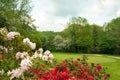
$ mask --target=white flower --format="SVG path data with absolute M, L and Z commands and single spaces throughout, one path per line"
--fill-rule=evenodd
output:
M 42 58 L 42 54 L 39 54 L 39 58 L 41 59 Z
M 29 43 L 30 42 L 29 38 L 25 38 L 24 40 L 23 38 L 23 43 Z
M 25 59 L 23 58 L 28 58 L 29 56 L 27 52 L 23 52 L 22 54 L 21 52 L 20 58 Z
M 36 43 L 29 42 L 29 46 L 33 51 L 36 47 Z
M 23 43 L 26 44 L 33 50 L 36 48 L 36 43 L 32 43 L 29 38 L 25 38 L 24 40 L 23 38 Z
M 41 54 L 36 51 L 32 57 L 30 58 L 35 58 L 39 57 L 41 59 L 42 58 L 42 54 Z
M 54 58 L 53 54 L 49 54 L 49 58 L 52 59 Z
M 50 52 L 49 50 L 45 51 L 44 55 L 45 54 L 47 56 L 49 56 Z
M 8 71 L 7 74 L 9 77 L 10 75 L 10 80 L 12 80 L 14 78 L 14 74 L 13 69 L 12 71 Z
M 4 70 L 2 69 L 0 72 L 3 76 L 4 73 Z
M 53 63 L 53 61 L 51 60 L 48 61 L 51 63 Z
M 12 71 L 8 71 L 8 73 L 7 71 L 8 77 L 9 75 L 11 80 L 16 77 L 17 78 L 18 78 L 22 75 L 23 71 L 19 68 L 17 69 L 14 70 L 14 68 Z
M 33 58 L 35 58 L 39 57 L 39 55 L 36 51 L 33 56 Z
M 22 60 L 20 64 L 21 68 L 23 71 L 27 70 L 31 67 L 32 63 L 30 59 L 28 58 L 26 58 Z
M 42 50 L 44 49 L 40 48 L 37 50 L 41 53 L 44 51 Z
M 21 57 L 22 53 L 21 52 L 17 52 L 16 55 L 16 59 L 19 59 Z
M 44 61 L 48 61 L 48 56 L 44 55 L 43 57 L 42 55 L 42 60 Z
M 10 40 L 14 39 L 16 35 L 20 35 L 20 33 L 16 32 L 9 32 L 7 35 L 7 39 Z
M 18 78 L 22 75 L 23 71 L 23 69 L 22 71 L 19 67 L 18 69 L 15 69 L 14 71 L 14 75 L 17 79 Z

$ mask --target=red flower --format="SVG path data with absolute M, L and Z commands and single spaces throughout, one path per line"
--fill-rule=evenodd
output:
M 88 79 L 89 80 L 94 80 L 94 77 L 93 76 L 89 76 Z
M 62 62 L 61 64 L 64 68 L 66 66 L 66 62 Z
M 80 61 L 80 58 L 77 58 L 78 61 Z
M 94 67 L 96 65 L 93 63 L 91 63 L 91 66 Z
M 110 77 L 110 74 L 107 74 L 107 77 Z
M 102 66 L 98 65 L 96 67 L 97 70 L 101 70 L 102 68 Z

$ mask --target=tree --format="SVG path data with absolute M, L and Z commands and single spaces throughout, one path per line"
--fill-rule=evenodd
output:
M 16 31 L 21 33 L 19 34 L 25 35 L 23 36 L 28 37 L 33 41 L 34 41 L 39 45 L 37 46 L 41 46 L 40 34 L 36 29 L 34 25 L 32 23 L 33 21 L 29 13 L 30 13 L 31 9 L 30 0 L 0 0 L 0 27 L 6 27 L 8 31 Z
M 91 26 L 90 26 L 85 18 L 77 17 L 79 18 L 72 18 L 71 22 L 69 22 L 68 26 L 65 30 L 64 32 L 66 32 L 71 40 L 71 46 L 72 50 L 76 52 L 81 51 L 89 52 L 89 49 L 87 48 L 91 47 L 92 41 L 92 30 Z
M 59 51 L 67 51 L 69 48 L 71 44 L 69 43 L 71 43 L 70 40 L 71 39 L 65 39 L 61 36 L 60 35 L 56 35 L 53 40 L 53 44 L 54 44 L 56 50 Z
M 115 53 L 120 54 L 120 17 L 113 19 L 108 23 L 107 24 L 105 27 L 105 30 L 109 38 L 109 40 L 115 41 L 113 42 L 117 44 L 115 44 L 116 46 Z M 111 44 L 111 46 L 112 46 L 112 45 Z
M 103 35 L 105 35 L 103 31 L 103 27 L 99 27 L 101 26 L 94 24 L 90 26 L 93 28 L 92 30 L 93 44 L 92 46 L 93 50 L 91 51 L 95 52 L 99 52 L 100 48 L 99 46 L 100 44 L 101 38 L 102 40 Z

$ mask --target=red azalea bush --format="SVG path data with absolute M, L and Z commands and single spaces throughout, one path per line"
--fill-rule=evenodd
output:
M 106 73 L 106 69 L 100 65 L 99 64 L 95 65 L 94 63 L 88 64 L 86 60 L 87 58 L 88 57 L 84 56 L 83 57 L 80 61 L 80 58 L 76 59 L 78 60 L 69 59 L 62 62 L 61 64 L 57 65 L 53 68 L 47 71 L 45 71 L 41 69 L 40 70 L 34 69 L 32 69 L 29 71 L 33 74 L 37 75 L 35 78 L 35 75 L 33 80 L 35 80 L 36 77 L 36 80 L 40 80 L 38 79 L 43 80 L 109 80 L 110 74 L 108 74 Z

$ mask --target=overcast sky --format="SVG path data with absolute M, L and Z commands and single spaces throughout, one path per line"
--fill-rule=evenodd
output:
M 31 14 L 32 16 L 35 21 L 34 23 L 37 27 L 38 25 L 38 30 L 43 31 L 61 31 L 65 29 L 67 22 L 69 22 L 70 18 L 72 17 L 76 17 L 80 16 L 86 18 L 90 24 L 95 23 L 99 25 L 103 25 L 106 22 L 110 21 L 110 20 L 119 16 L 120 18 L 120 0 L 32 0 L 32 4 L 34 5 Z

